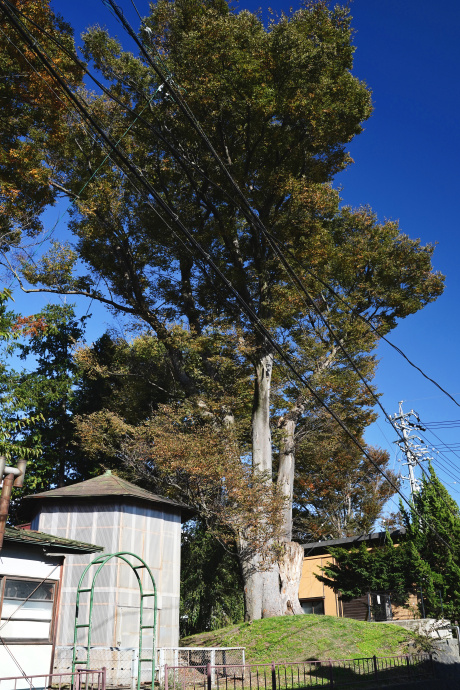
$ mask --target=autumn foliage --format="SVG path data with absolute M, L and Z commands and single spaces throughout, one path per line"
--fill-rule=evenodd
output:
M 116 457 L 128 472 L 132 472 L 138 482 L 168 496 L 181 500 L 194 508 L 217 538 L 234 550 L 236 544 L 242 558 L 255 551 L 263 554 L 268 563 L 276 556 L 276 548 L 281 536 L 281 510 L 285 500 L 266 475 L 255 472 L 249 463 L 241 462 L 241 448 L 233 430 L 217 424 L 212 416 L 203 416 L 203 410 L 199 407 L 187 406 L 160 406 L 157 412 L 142 424 L 131 426 L 117 415 L 106 410 L 89 416 L 81 416 L 78 420 L 78 433 L 86 451 L 93 458 L 103 455 Z M 245 554 L 240 553 L 244 542 Z
M 67 126 L 67 105 L 59 93 L 51 77 L 36 56 L 2 13 L 0 20 L 0 105 L 2 115 L 2 126 L 0 130 L 0 238 L 4 248 L 20 242 L 21 232 L 36 233 L 41 227 L 40 214 L 55 198 L 55 191 L 50 184 L 52 178 L 53 162 L 59 143 L 63 141 L 64 133 Z M 73 35 L 69 25 L 53 13 L 48 0 L 13 0 L 12 4 L 24 15 L 24 27 L 31 32 L 72 85 L 79 84 L 82 75 L 80 70 L 52 41 L 52 37 L 57 38 L 69 48 L 73 48 Z M 51 37 L 37 30 L 33 22 L 40 25 Z

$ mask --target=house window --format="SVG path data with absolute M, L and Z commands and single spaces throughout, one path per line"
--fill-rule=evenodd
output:
M 0 582 L 0 636 L 5 640 L 24 643 L 33 642 L 51 642 L 56 583 L 51 581 L 45 581 L 5 577 Z
M 324 599 L 307 599 L 299 600 L 304 613 L 309 614 L 324 615 Z

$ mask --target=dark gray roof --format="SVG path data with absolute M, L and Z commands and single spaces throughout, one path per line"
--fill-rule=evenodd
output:
M 85 481 L 40 493 L 24 497 L 24 500 L 48 500 L 55 499 L 59 501 L 64 501 L 70 499 L 92 499 L 96 497 L 117 497 L 121 496 L 138 500 L 169 506 L 177 512 L 183 512 L 187 518 L 193 513 L 192 509 L 188 506 L 180 502 L 157 495 L 112 474 L 110 470 L 102 475 Z
M 38 531 L 5 526 L 4 542 L 17 542 L 23 544 L 32 544 L 38 546 L 51 548 L 57 553 L 93 553 L 99 551 L 103 551 L 103 547 L 87 543 L 51 535 Z
M 364 542 L 379 542 L 384 543 L 386 538 L 387 532 L 383 531 L 384 532 L 377 532 L 336 539 L 331 539 L 310 543 L 303 544 L 305 555 L 311 552 L 321 550 L 326 554 L 331 547 L 352 547 Z M 405 527 L 391 532 L 390 534 L 392 541 L 398 541 L 406 532 Z

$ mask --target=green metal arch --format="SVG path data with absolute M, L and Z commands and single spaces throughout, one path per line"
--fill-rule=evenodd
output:
M 92 616 L 95 586 L 98 575 L 107 562 L 114 558 L 120 559 L 130 566 L 136 577 L 139 586 L 140 596 L 140 612 L 139 635 L 137 690 L 140 690 L 142 662 L 151 663 L 152 679 L 152 688 L 155 680 L 155 639 L 157 620 L 157 589 L 154 577 L 150 568 L 140 556 L 130 552 L 117 552 L 99 556 L 92 561 L 85 569 L 80 578 L 77 590 L 72 663 L 72 672 L 74 673 L 77 662 L 76 658 L 77 652 L 77 641 L 78 629 L 87 628 L 87 652 L 86 667 L 90 669 L 90 653 L 92 626 Z M 78 623 L 80 603 L 80 596 L 85 593 L 90 593 L 89 612 L 88 623 Z M 153 625 L 144 625 L 143 621 L 144 607 L 144 599 L 148 597 L 154 597 L 154 618 Z M 143 658 L 143 630 L 152 630 L 152 658 Z M 137 570 L 144 569 L 148 572 L 152 586 L 152 592 L 144 592 L 141 578 Z M 92 579 L 91 587 L 83 587 L 84 580 L 90 568 L 95 565 L 99 565 Z M 136 558 L 140 565 L 133 565 L 127 557 Z

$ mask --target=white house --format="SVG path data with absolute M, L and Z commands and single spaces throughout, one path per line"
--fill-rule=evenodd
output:
M 91 559 L 101 547 L 47 534 L 9 527 L 5 527 L 4 543 L 0 555 L 0 677 L 6 677 L 49 673 L 52 667 L 59 610 L 59 595 L 65 557 L 85 556 Z M 26 683 L 16 687 L 30 687 Z

